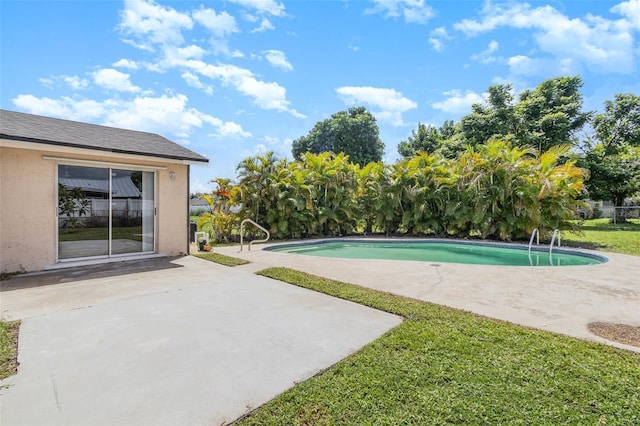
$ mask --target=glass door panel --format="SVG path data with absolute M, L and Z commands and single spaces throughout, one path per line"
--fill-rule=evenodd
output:
M 96 256 L 104 256 L 109 254 L 109 169 L 78 166 L 58 165 L 58 259 L 65 259 Z
M 119 169 L 111 169 L 111 214 L 112 222 L 111 255 L 152 251 L 154 250 L 154 173 Z

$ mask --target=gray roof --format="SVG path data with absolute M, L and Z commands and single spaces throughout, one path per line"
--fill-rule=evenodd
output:
M 206 163 L 208 159 L 188 149 L 157 134 L 123 129 L 22 113 L 0 109 L 0 138 L 21 141 L 99 150 L 117 153 L 141 155 Z

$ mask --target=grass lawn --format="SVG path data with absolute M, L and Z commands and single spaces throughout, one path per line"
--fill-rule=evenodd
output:
M 194 254 L 195 257 L 201 258 L 207 260 L 226 266 L 236 266 L 250 263 L 248 260 L 242 259 L 232 257 L 216 253 L 200 253 L 198 254 Z
M 0 380 L 10 376 L 17 372 L 17 349 L 20 321 L 0 321 Z
M 640 256 L 640 220 L 631 220 L 627 223 L 614 225 L 609 223 L 609 219 L 596 219 L 584 221 L 581 226 L 583 233 L 582 235 L 563 233 L 562 245 L 587 248 Z
M 313 276 L 283 268 L 269 268 L 260 274 L 399 315 L 406 319 L 402 324 L 318 376 L 298 384 L 239 421 L 239 425 L 300 425 L 365 424 L 388 425 L 411 424 L 597 424 L 640 425 L 640 355 L 564 336 L 529 329 L 465 312 Z
M 108 240 L 108 227 L 79 227 L 79 228 L 63 230 L 59 236 L 59 241 L 97 240 Z M 131 227 L 112 227 L 112 239 L 129 239 L 138 241 L 142 241 L 142 226 L 135 226 Z

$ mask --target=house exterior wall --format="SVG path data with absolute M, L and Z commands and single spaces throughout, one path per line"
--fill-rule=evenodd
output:
M 42 158 L 48 156 L 69 158 L 80 160 L 110 162 L 134 166 L 146 166 L 167 168 L 156 172 L 156 252 L 172 256 L 186 254 L 188 243 L 188 166 L 177 160 L 149 159 L 117 154 L 93 154 L 88 150 L 72 150 L 65 148 L 62 152 L 54 146 L 42 145 L 43 149 L 23 149 L 13 146 L 3 146 L 0 140 L 0 272 L 33 271 L 41 270 L 56 263 L 56 211 L 57 207 L 56 192 L 56 172 L 58 161 Z M 172 170 L 176 178 L 169 177 Z

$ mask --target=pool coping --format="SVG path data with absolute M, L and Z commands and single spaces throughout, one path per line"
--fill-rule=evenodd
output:
M 387 237 L 383 238 L 365 237 L 337 237 L 335 238 L 325 238 L 310 240 L 302 240 L 298 242 L 289 242 L 265 244 L 262 250 L 275 251 L 279 248 L 283 248 L 332 243 L 342 241 L 352 241 L 378 243 L 383 242 L 392 244 L 413 242 L 416 243 L 450 243 L 511 249 L 525 251 L 529 250 L 528 244 L 475 240 L 437 238 L 399 238 Z M 554 247 L 552 251 L 558 253 L 580 256 L 592 259 L 597 260 L 601 263 L 606 263 L 610 260 L 606 256 L 599 254 L 587 252 L 578 249 L 562 247 Z M 549 246 L 531 245 L 531 251 L 541 252 L 545 252 L 549 251 Z M 523 266 L 521 265 L 484 265 L 487 266 Z M 593 266 L 593 263 L 588 265 L 569 265 L 572 266 Z M 554 266 L 552 265 L 536 265 L 536 267 Z M 448 262 L 446 263 L 466 264 L 468 263 Z M 402 259 L 387 259 L 390 260 L 404 260 Z M 420 260 L 426 262 L 431 262 L 428 260 Z

